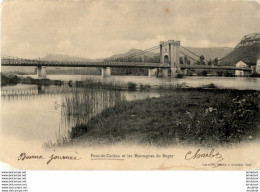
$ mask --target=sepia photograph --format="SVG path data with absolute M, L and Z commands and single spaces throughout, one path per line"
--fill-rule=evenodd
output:
M 13 168 L 31 170 L 212 170 L 257 170 L 260 166 L 259 146 L 260 142 L 260 3 L 256 1 L 87 1 L 56 1 L 4 0 L 1 7 L 1 108 L 0 161 Z

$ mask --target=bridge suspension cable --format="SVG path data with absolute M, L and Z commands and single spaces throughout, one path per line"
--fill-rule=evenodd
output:
M 119 57 L 117 58 L 130 58 L 137 57 L 151 51 L 153 51 L 160 48 L 160 45 L 156 46 L 140 51 L 139 52 L 130 54 L 125 56 Z M 197 54 L 182 46 L 180 47 L 182 48 L 195 56 L 199 58 L 201 57 Z M 188 55 L 183 52 L 180 51 L 180 53 L 181 53 L 194 61 L 198 61 L 192 57 Z M 170 44 L 166 42 L 166 43 L 163 44 L 163 46 L 168 45 L 166 44 Z M 115 59 L 117 59 L 116 57 Z
M 120 58 L 125 58 L 136 57 L 151 51 L 158 49 L 160 46 L 156 46 L 145 50 L 140 51 L 136 53 L 134 53 L 120 57 L 115 58 L 115 59 Z
M 181 47 L 185 50 L 198 57 L 200 57 L 200 56 L 186 48 L 182 46 Z
M 157 45 L 159 46 L 155 46 L 144 50 L 142 50 L 136 53 L 134 53 L 120 57 L 115 58 L 113 59 L 124 58 L 130 58 L 137 57 L 146 53 L 149 52 L 153 51 L 160 48 L 160 45 Z M 170 43 L 164 43 L 163 46 L 168 44 Z
M 199 58 L 200 58 L 200 56 L 186 48 L 182 46 L 181 46 L 183 49 L 194 55 Z M 195 60 L 187 55 L 186 56 L 194 60 L 195 62 Z M 209 60 L 206 60 L 206 62 L 209 62 Z M 182 51 L 181 53 L 185 55 Z
M 197 60 L 191 57 L 180 51 L 180 53 L 186 56 L 194 61 L 198 61 Z
M 155 47 L 152 49 L 148 49 L 144 51 L 141 51 L 131 55 L 125 56 L 126 57 L 135 57 L 145 54 L 145 53 L 153 51 L 161 47 Z

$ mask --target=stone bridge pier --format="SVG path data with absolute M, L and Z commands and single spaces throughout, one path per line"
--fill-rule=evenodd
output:
M 38 78 L 45 78 L 47 74 L 46 71 L 46 67 L 44 66 L 38 66 L 37 68 L 37 72 Z
M 148 75 L 149 77 L 156 76 L 157 76 L 158 71 L 157 68 L 149 68 L 148 71 Z
M 111 68 L 109 67 L 102 67 L 101 70 L 101 75 L 104 77 L 110 77 L 111 75 Z
M 160 71 L 160 75 L 158 76 L 164 77 L 168 77 L 169 75 L 169 69 L 167 68 L 161 68 Z

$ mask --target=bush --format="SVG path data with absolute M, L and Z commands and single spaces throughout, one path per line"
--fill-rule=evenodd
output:
M 133 91 L 135 91 L 137 86 L 135 83 L 129 82 L 128 85 L 128 90 Z
M 212 83 L 211 83 L 203 86 L 201 87 L 205 88 L 213 88 L 211 89 L 216 88 L 218 87 L 214 84 Z
M 3 75 L 1 72 L 1 83 L 2 87 L 4 85 L 14 85 L 20 82 L 18 81 L 20 80 L 18 76 L 14 75 Z
M 183 78 L 183 74 L 178 73 L 176 77 L 177 78 Z
M 199 71 L 198 76 L 207 76 L 207 71 L 204 70 L 200 72 Z
M 217 71 L 217 74 L 215 75 L 219 76 L 223 76 L 223 72 L 221 71 Z
M 252 77 L 260 77 L 260 74 L 259 74 L 255 72 L 254 72 L 249 76 Z
M 190 70 L 188 70 L 188 72 L 186 76 L 193 76 L 194 71 Z
M 141 84 L 140 86 L 140 90 L 144 90 L 149 89 L 152 87 L 149 85 L 145 85 Z
M 83 124 L 78 124 L 74 127 L 72 127 L 71 131 L 69 133 L 69 137 L 72 139 L 74 139 L 84 134 L 88 131 L 87 126 Z
M 225 71 L 224 74 L 225 77 L 233 77 L 235 75 L 231 72 Z

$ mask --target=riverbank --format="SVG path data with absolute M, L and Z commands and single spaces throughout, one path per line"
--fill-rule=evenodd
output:
M 239 142 L 243 140 L 250 140 L 255 138 L 259 116 L 259 92 L 255 91 L 244 91 L 224 89 L 191 89 L 176 90 L 172 92 L 167 96 L 156 98 L 150 98 L 142 101 L 122 102 L 106 110 L 94 117 L 85 125 L 75 125 L 69 135 L 69 144 L 76 144 L 85 142 L 100 145 L 114 144 L 119 142 L 134 143 L 146 145 L 166 146 L 178 144 L 189 144 L 203 146 L 207 146 L 226 145 Z
M 46 78 L 38 79 L 30 77 L 25 77 L 14 75 L 8 74 L 10 75 L 5 75 L 1 73 L 1 86 L 14 85 L 19 84 L 17 83 L 26 84 L 32 84 L 48 86 L 49 85 L 60 85 L 67 84 L 72 87 L 90 89 L 97 89 L 118 90 L 140 91 L 145 91 L 153 89 L 160 90 L 167 90 L 178 89 L 187 87 L 185 83 L 178 84 L 178 83 L 170 85 L 166 85 L 162 84 L 157 86 L 151 86 L 148 84 L 141 84 L 143 83 L 138 84 L 133 82 L 113 81 L 109 81 L 92 78 L 87 79 L 79 81 L 74 81 L 70 80 L 68 81 L 58 80 L 48 79 Z
M 192 77 L 186 76 L 182 78 L 163 78 L 140 76 L 113 76 L 104 78 L 100 76 L 76 75 L 77 76 L 59 75 L 48 75 L 47 78 L 49 84 L 53 83 L 54 86 L 56 80 L 73 87 L 88 88 L 98 88 L 114 90 L 114 89 L 121 90 L 160 90 L 191 87 L 197 88 L 205 85 L 212 84 L 220 88 L 238 89 L 245 90 L 247 89 L 260 90 L 259 84 L 260 82 L 260 78 L 236 77 Z M 37 81 L 38 77 L 36 75 L 32 75 L 31 78 Z M 21 78 L 25 78 L 29 76 L 17 76 Z M 26 83 L 31 82 L 31 79 Z
M 5 75 L 1 73 L 1 86 L 14 85 L 19 84 L 17 83 L 28 84 L 45 85 L 61 85 L 65 82 L 58 80 L 51 80 L 46 78 L 40 79 L 36 79 L 29 77 L 23 77 L 15 75 L 10 75 L 12 74 L 6 75 Z
M 11 85 L 15 85 L 19 83 L 19 79 L 18 76 L 14 75 L 5 75 L 1 73 L 1 86 Z

